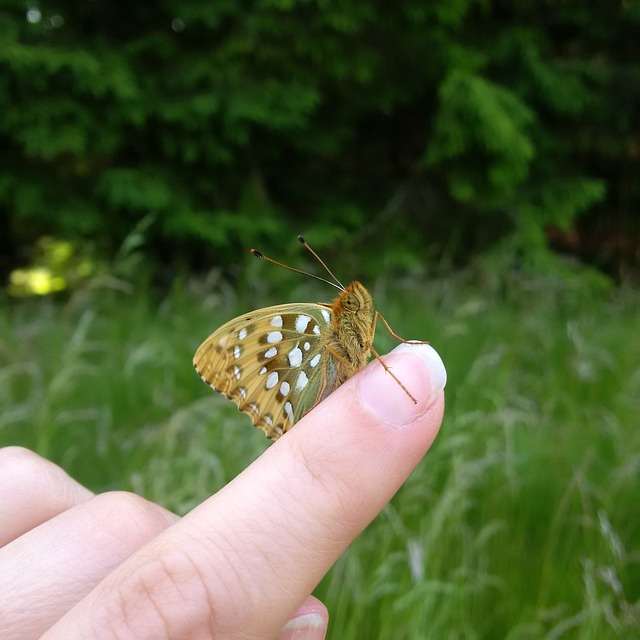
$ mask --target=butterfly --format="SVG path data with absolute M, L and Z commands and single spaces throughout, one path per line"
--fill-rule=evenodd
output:
M 275 440 L 292 428 L 297 421 L 355 373 L 366 365 L 372 352 L 415 404 L 415 398 L 387 367 L 372 347 L 376 322 L 379 317 L 391 335 L 402 342 L 407 342 L 395 334 L 381 314 L 374 309 L 372 296 L 360 282 L 354 280 L 345 288 L 302 237 L 298 236 L 299 240 L 312 254 L 330 275 L 334 282 L 277 262 L 252 249 L 253 255 L 293 271 L 320 280 L 341 291 L 331 304 L 317 303 L 290 303 L 259 309 L 230 320 L 207 338 L 196 351 L 193 360 L 194 367 L 204 382 L 234 402 L 240 411 L 248 414 L 254 425 L 262 430 L 268 438 Z

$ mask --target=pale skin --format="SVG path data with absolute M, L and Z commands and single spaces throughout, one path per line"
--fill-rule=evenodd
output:
M 426 453 L 437 433 L 444 412 L 444 368 L 428 346 L 404 345 L 384 360 L 417 399 L 415 405 L 376 361 L 348 380 L 236 478 L 182 519 L 137 495 L 121 492 L 96 495 L 67 476 L 62 469 L 27 450 L 11 447 L 0 450 L 0 638 L 6 639 L 217 638 L 241 639 L 294 638 L 324 639 L 328 612 L 322 603 L 309 595 L 342 552 L 384 507 Z M 247 437 L 263 437 L 260 433 L 247 426 Z

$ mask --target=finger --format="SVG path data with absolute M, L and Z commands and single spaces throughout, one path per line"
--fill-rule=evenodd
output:
M 63 619 L 45 638 L 87 638 L 97 629 L 109 629 L 109 637 L 171 637 L 275 638 L 305 598 L 356 535 L 365 528 L 397 490 L 433 442 L 442 418 L 446 375 L 441 361 L 431 346 L 403 344 L 384 360 L 418 401 L 415 406 L 376 360 L 338 389 L 236 479 L 129 560 Z
M 0 449 L 0 547 L 62 512 L 92 497 L 93 493 L 68 476 L 63 470 L 53 463 L 24 448 L 12 446 Z
M 313 596 L 309 596 L 298 609 L 290 620 L 283 629 L 278 640 L 324 640 L 327 629 L 329 615 L 325 605 L 319 600 Z
M 144 544 L 176 521 L 176 516 L 136 495 L 120 492 L 113 492 L 99 495 L 62 513 L 23 535 L 0 550 L 0 626 L 3 638 L 39 638 L 49 627 L 66 613 L 116 567 Z

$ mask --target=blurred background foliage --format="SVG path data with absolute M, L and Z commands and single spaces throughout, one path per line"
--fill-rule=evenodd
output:
M 232 479 L 269 445 L 230 402 L 206 389 L 192 369 L 191 357 L 199 343 L 221 323 L 252 308 L 297 300 L 328 300 L 327 287 L 250 258 L 250 246 L 295 266 L 319 271 L 294 238 L 302 232 L 341 279 L 362 278 L 393 328 L 407 338 L 430 339 L 446 363 L 448 374 L 446 421 L 432 450 L 387 507 L 340 559 L 315 592 L 328 604 L 335 637 L 408 640 L 449 638 L 529 640 L 637 638 L 640 625 L 640 343 L 637 338 L 640 297 L 640 2 L 636 0 L 414 0 L 346 2 L 319 0 L 166 0 L 157 2 L 1 0 L 0 22 L 0 445 L 23 445 L 51 459 L 92 490 L 130 489 L 182 515 Z M 396 342 L 378 330 L 376 347 L 385 354 Z
M 505 241 L 520 262 L 541 257 L 550 246 L 575 254 L 618 278 L 637 272 L 640 259 L 640 117 L 640 3 L 630 0 L 564 1 L 454 0 L 341 3 L 306 0 L 187 1 L 167 0 L 153 4 L 94 0 L 80 2 L 4 0 L 0 9 L 0 270 L 6 281 L 13 271 L 43 259 L 42 237 L 73 245 L 72 282 L 80 262 L 110 260 L 145 219 L 144 265 L 169 278 L 178 271 L 222 266 L 228 278 L 243 275 L 246 249 L 255 244 L 286 260 L 295 249 L 294 235 L 304 231 L 342 273 L 366 276 L 423 269 L 426 262 L 448 266 L 467 262 L 468 257 Z

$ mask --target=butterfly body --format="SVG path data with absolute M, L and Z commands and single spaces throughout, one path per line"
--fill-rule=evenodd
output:
M 375 313 L 371 296 L 361 283 L 354 281 L 341 291 L 331 305 L 312 303 L 295 303 L 273 306 L 245 314 L 228 322 L 213 333 L 198 349 L 193 360 L 196 370 L 205 382 L 235 403 L 241 411 L 248 414 L 255 426 L 263 430 L 269 438 L 275 439 L 287 431 L 307 412 L 365 365 L 371 355 L 375 324 Z
M 331 324 L 332 330 L 325 348 L 336 356 L 336 367 L 338 371 L 338 386 L 366 365 L 370 356 L 374 333 L 374 311 L 372 297 L 366 288 L 357 280 L 350 284 L 340 293 L 331 306 L 332 318 Z

